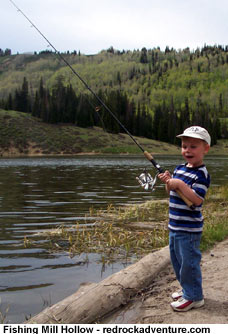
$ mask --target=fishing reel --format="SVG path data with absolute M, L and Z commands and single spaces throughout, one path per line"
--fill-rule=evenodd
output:
M 144 173 L 140 174 L 140 176 L 136 178 L 139 183 L 144 190 L 149 190 L 153 191 L 155 190 L 154 188 L 157 180 L 157 176 L 159 173 L 156 174 L 154 178 L 145 170 L 144 169 Z

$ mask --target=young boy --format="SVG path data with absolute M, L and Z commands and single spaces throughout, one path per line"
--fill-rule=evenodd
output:
M 168 171 L 159 174 L 159 178 L 166 184 L 166 190 L 170 193 L 169 214 L 169 244 L 171 261 L 177 278 L 181 286 L 182 290 L 173 293 L 171 297 L 175 300 L 170 304 L 174 311 L 187 311 L 193 308 L 198 308 L 204 305 L 201 270 L 200 266 L 201 254 L 199 247 L 203 226 L 203 219 L 201 211 L 202 204 L 208 188 L 210 184 L 210 177 L 203 162 L 204 156 L 209 150 L 211 142 L 210 134 L 203 128 L 199 126 L 191 126 L 178 136 L 182 141 L 182 147 L 181 151 L 186 163 L 176 167 L 172 176 Z M 194 209 L 189 208 L 176 191 L 180 192 L 189 200 L 193 203 Z

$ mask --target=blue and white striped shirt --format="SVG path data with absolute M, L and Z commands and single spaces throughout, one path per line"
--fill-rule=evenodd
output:
M 179 196 L 175 191 L 170 191 L 169 216 L 169 229 L 175 231 L 198 232 L 202 232 L 203 226 L 203 217 L 201 211 L 202 203 L 200 206 L 196 206 L 193 210 L 187 206 L 183 200 Z M 185 166 L 188 164 L 181 164 L 174 169 L 173 178 L 177 178 L 184 181 L 203 201 L 210 184 L 210 175 L 209 175 L 205 165 L 202 165 L 198 167 L 192 168 Z

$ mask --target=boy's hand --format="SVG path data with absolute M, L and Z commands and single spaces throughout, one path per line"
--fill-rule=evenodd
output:
M 160 173 L 158 176 L 161 181 L 166 184 L 166 190 L 169 194 L 170 189 L 169 186 L 169 182 L 172 178 L 172 177 L 169 171 L 167 169 L 164 173 Z
M 159 178 L 162 182 L 167 184 L 167 183 L 172 177 L 169 171 L 167 169 L 164 173 L 160 173 L 158 176 Z
M 194 205 L 198 206 L 202 203 L 202 199 L 198 196 L 195 193 L 185 182 L 179 179 L 173 178 L 172 177 L 170 173 L 166 170 L 164 173 L 160 173 L 158 176 L 161 181 L 165 183 L 167 192 L 169 193 L 170 191 L 171 190 L 179 192 L 179 196 L 185 201 L 188 206 L 190 206 L 187 202 L 186 200 L 190 201 L 190 204 L 194 204 Z M 183 197 L 184 195 L 185 199 Z
M 167 185 L 170 191 L 171 190 L 176 190 L 180 189 L 181 185 L 183 185 L 184 182 L 178 179 L 172 178 L 167 181 Z
M 185 186 L 185 184 L 182 180 L 173 178 L 168 170 L 167 169 L 164 173 L 160 173 L 158 176 L 161 181 L 165 183 L 169 191 L 170 190 L 178 190 L 181 186 Z

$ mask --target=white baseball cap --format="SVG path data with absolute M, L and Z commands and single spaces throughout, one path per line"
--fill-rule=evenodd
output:
M 197 138 L 203 140 L 208 144 L 211 145 L 211 138 L 207 130 L 199 126 L 192 126 L 186 129 L 185 129 L 183 133 L 179 135 L 176 136 L 179 137 L 186 137 Z

